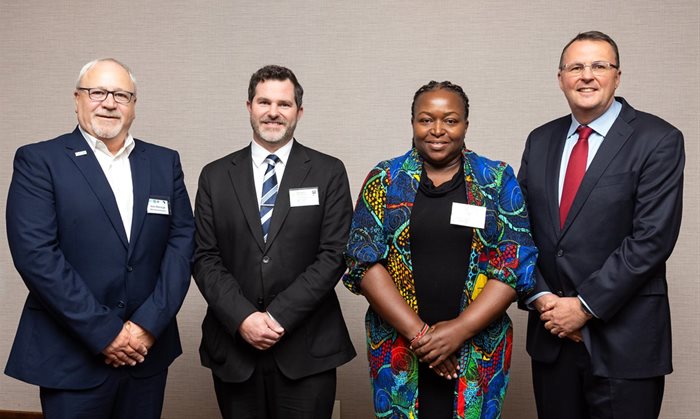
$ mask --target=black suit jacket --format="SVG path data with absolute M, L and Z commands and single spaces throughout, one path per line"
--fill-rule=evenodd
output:
M 663 375 L 671 372 L 671 329 L 665 264 L 676 242 L 681 222 L 684 156 L 683 136 L 679 130 L 657 117 L 634 109 L 623 98 L 616 98 L 622 105 L 622 109 L 586 172 L 563 228 L 559 228 L 558 186 L 560 165 L 566 134 L 571 122 L 571 116 L 559 118 L 534 130 L 528 138 L 518 176 L 528 205 L 533 237 L 540 251 L 536 275 L 536 292 L 550 291 L 561 296 L 581 296 L 599 318 L 588 321 L 583 331 L 586 346 L 591 356 L 594 375 L 621 378 L 639 378 Z M 541 362 L 553 362 L 557 356 L 562 341 L 544 328 L 536 311 L 529 313 L 527 349 L 532 358 Z
M 202 327 L 203 334 L 200 350 L 202 364 L 210 368 L 222 381 L 241 382 L 249 378 L 261 353 L 248 344 L 237 332 L 243 320 L 255 311 L 269 310 L 286 331 L 284 337 L 270 349 L 281 371 L 289 378 L 296 379 L 334 368 L 352 359 L 355 355 L 334 289 L 345 268 L 342 253 L 347 240 L 352 213 L 352 205 L 346 171 L 341 161 L 303 146 L 295 141 L 280 185 L 266 243 L 263 238 L 253 177 L 250 146 L 211 163 L 204 168 L 200 176 L 195 208 L 196 227 L 195 281 L 208 303 L 208 309 Z M 303 187 L 318 187 L 319 205 L 313 206 L 290 207 L 289 189 Z

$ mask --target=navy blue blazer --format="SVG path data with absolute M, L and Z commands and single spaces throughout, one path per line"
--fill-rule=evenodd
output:
M 14 263 L 29 291 L 5 373 L 28 383 L 58 389 L 81 389 L 93 387 L 103 382 L 113 367 L 105 365 L 101 351 L 117 336 L 126 320 L 135 322 L 154 335 L 156 340 L 143 363 L 126 369 L 135 376 L 149 376 L 163 371 L 182 352 L 175 317 L 189 288 L 193 247 L 194 223 L 190 201 L 183 180 L 178 152 L 137 140 L 129 158 L 132 172 L 134 201 L 131 235 L 128 241 L 112 190 L 95 156 L 78 128 L 72 132 L 48 141 L 23 146 L 17 150 L 7 203 L 6 220 L 8 240 Z M 168 200 L 169 215 L 148 213 L 149 199 Z
M 587 322 L 582 331 L 591 359 L 593 374 L 598 376 L 631 379 L 660 376 L 671 372 L 671 327 L 666 275 L 666 262 L 676 243 L 681 223 L 684 157 L 684 139 L 680 131 L 658 117 L 636 110 L 620 97 L 622 109 L 587 170 L 562 229 L 559 220 L 558 187 L 561 158 L 567 131 L 571 123 L 571 115 L 557 119 L 534 130 L 528 138 L 518 176 L 527 203 L 533 237 L 539 250 L 535 293 L 548 291 L 566 297 L 581 296 L 598 317 Z M 532 358 L 540 362 L 554 362 L 563 341 L 545 329 L 537 311 L 530 311 L 528 326 L 527 349 Z

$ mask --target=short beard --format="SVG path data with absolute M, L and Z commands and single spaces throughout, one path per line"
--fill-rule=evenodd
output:
M 260 127 L 262 124 L 251 117 L 250 120 L 251 126 L 256 136 L 266 142 L 272 144 L 281 143 L 285 143 L 289 141 L 293 136 L 296 126 L 296 121 L 287 125 L 283 131 L 278 134 L 263 133 Z
M 123 127 L 123 123 L 121 122 L 117 125 L 113 127 L 108 128 L 106 127 L 102 127 L 100 123 L 96 121 L 96 117 L 91 120 L 91 126 L 94 132 L 98 138 L 112 139 L 118 136 L 121 131 Z

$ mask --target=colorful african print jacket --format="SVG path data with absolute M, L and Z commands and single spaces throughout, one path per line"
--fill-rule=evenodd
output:
M 465 149 L 463 159 L 468 204 L 486 207 L 485 228 L 474 230 L 471 250 L 468 255 L 470 262 L 461 302 L 462 311 L 476 298 L 488 280 L 497 280 L 512 286 L 520 296 L 527 294 L 534 286 L 534 273 L 537 251 L 532 240 L 525 203 L 512 169 L 507 163 L 491 161 Z M 367 269 L 374 263 L 382 263 L 393 279 L 401 295 L 414 310 L 418 310 L 412 273 L 410 246 L 410 214 L 420 181 L 422 161 L 416 150 L 412 149 L 404 155 L 378 164 L 367 176 L 356 205 L 346 255 L 349 270 L 342 280 L 353 293 L 359 293 L 361 281 Z M 454 418 L 499 418 L 507 385 L 512 347 L 512 322 L 505 313 L 476 336 L 466 342 L 458 352 L 460 375 L 455 382 Z M 409 342 L 370 308 L 366 316 L 368 355 L 375 410 L 377 418 L 419 418 L 418 377 L 418 359 L 409 348 Z

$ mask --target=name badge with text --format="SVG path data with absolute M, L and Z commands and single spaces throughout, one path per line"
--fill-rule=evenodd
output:
M 290 207 L 315 206 L 319 205 L 318 187 L 309 187 L 307 188 L 295 188 L 289 190 Z
M 147 211 L 148 214 L 153 214 L 168 215 L 170 214 L 169 207 L 169 203 L 167 199 L 150 198 L 148 202 Z
M 468 204 L 457 203 L 453 202 L 452 207 L 450 223 L 454 225 L 457 225 L 476 228 L 483 229 L 485 225 L 486 207 L 477 206 Z

